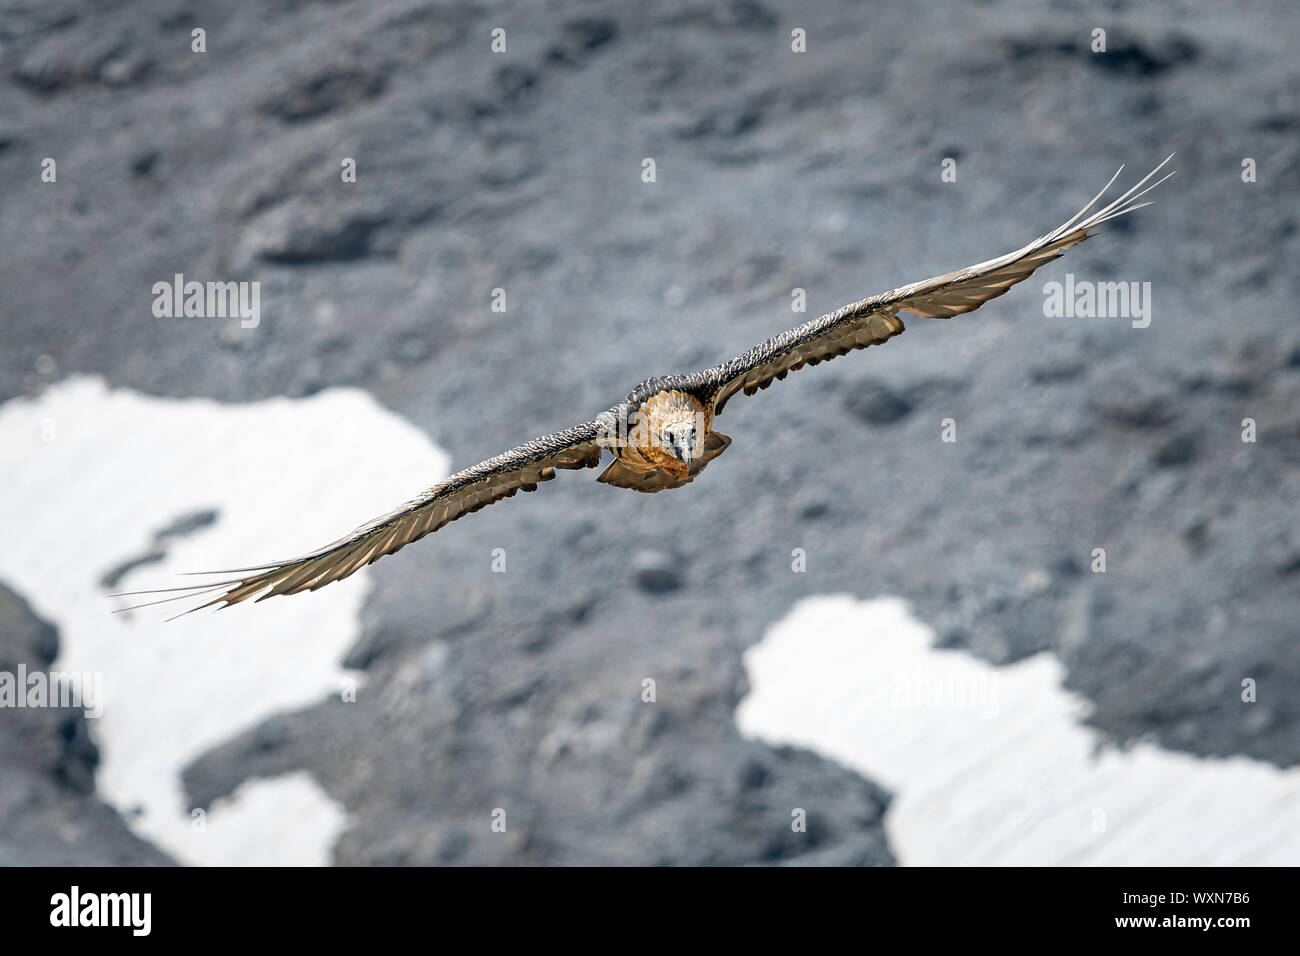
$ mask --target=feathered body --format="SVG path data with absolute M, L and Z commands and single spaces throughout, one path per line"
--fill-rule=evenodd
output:
M 720 454 L 731 440 L 712 431 L 713 411 L 711 402 L 689 391 L 668 387 L 658 387 L 634 406 L 639 392 L 634 389 L 624 404 L 631 410 L 627 418 L 627 433 L 606 445 L 615 454 L 615 460 L 597 479 L 601 482 L 644 492 L 654 492 L 683 485 L 693 480 L 713 458 Z M 674 434 L 674 426 L 690 426 L 687 460 L 676 454 L 672 444 L 664 440 L 664 434 Z

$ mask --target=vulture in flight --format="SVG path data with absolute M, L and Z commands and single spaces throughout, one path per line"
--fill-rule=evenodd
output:
M 732 441 L 713 428 L 715 420 L 735 394 L 751 395 L 796 371 L 872 345 L 881 345 L 905 330 L 899 313 L 928 318 L 946 318 L 977 309 L 1090 235 L 1092 228 L 1146 205 L 1136 201 L 1173 173 L 1146 185 L 1172 158 L 1172 154 L 1136 185 L 1110 203 L 1091 212 L 1122 172 L 1122 166 L 1096 197 L 1066 223 L 1014 251 L 966 268 L 854 302 L 760 343 L 731 360 L 705 370 L 648 379 L 635 387 L 626 398 L 594 419 L 526 443 L 449 477 L 387 514 L 367 522 L 339 540 L 297 558 L 212 574 L 235 575 L 217 582 L 129 594 L 182 593 L 163 601 L 214 595 L 191 610 L 318 589 L 343 578 L 470 513 L 554 478 L 557 471 L 597 467 L 606 451 L 614 457 L 598 478 L 598 482 L 649 494 L 691 483 Z

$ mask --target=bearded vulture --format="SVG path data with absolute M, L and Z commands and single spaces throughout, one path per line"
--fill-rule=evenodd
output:
M 597 467 L 606 451 L 614 457 L 597 481 L 649 494 L 691 483 L 732 441 L 713 428 L 715 420 L 736 393 L 750 395 L 797 370 L 884 342 L 905 331 L 899 314 L 944 319 L 973 310 L 1004 293 L 1069 248 L 1089 238 L 1092 228 L 1146 205 L 1136 201 L 1174 173 L 1147 184 L 1172 158 L 1172 154 L 1136 185 L 1109 204 L 1091 212 L 1124 168 L 1074 218 L 1009 254 L 852 303 L 753 346 L 734 359 L 705 370 L 648 379 L 635 387 L 626 398 L 594 419 L 529 442 L 451 476 L 391 512 L 366 523 L 339 540 L 297 558 L 212 574 L 236 575 L 214 583 L 127 594 L 181 593 L 170 600 L 216 595 L 191 610 L 318 589 L 343 578 L 462 517 L 520 491 L 531 492 L 561 471 Z

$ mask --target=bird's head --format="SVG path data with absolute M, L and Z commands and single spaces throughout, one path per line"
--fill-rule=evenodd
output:
M 683 464 L 689 467 L 699 455 L 700 430 L 695 422 L 689 419 L 668 422 L 660 430 L 659 441 L 663 449 Z

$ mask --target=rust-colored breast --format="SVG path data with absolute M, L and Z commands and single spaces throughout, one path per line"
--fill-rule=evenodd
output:
M 630 446 L 619 455 L 630 467 L 648 470 L 661 470 L 680 477 L 687 477 L 687 466 L 662 447 L 659 437 L 665 424 L 681 421 L 694 421 L 697 435 L 696 456 L 702 455 L 705 440 L 712 426 L 712 411 L 690 394 L 675 390 L 667 390 L 651 396 L 637 410 L 637 422 L 630 436 Z

